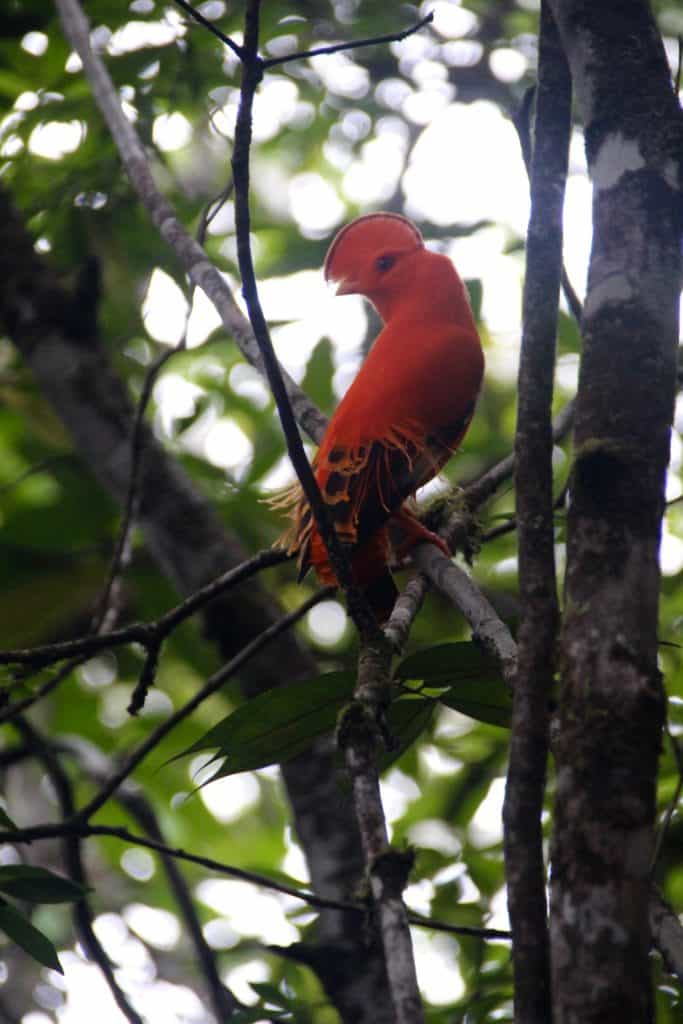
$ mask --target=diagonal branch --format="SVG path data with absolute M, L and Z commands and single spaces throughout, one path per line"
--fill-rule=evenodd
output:
M 286 561 L 288 556 L 278 549 L 266 549 L 241 564 L 229 570 L 197 591 L 153 622 L 137 623 L 112 631 L 30 648 L 0 651 L 0 664 L 19 664 L 40 667 L 66 658 L 83 655 L 92 656 L 102 650 L 134 642 L 149 647 L 162 641 L 181 623 L 221 595 L 231 587 L 243 582 L 264 568 Z M 0 715 L 0 722 L 4 720 Z
M 262 61 L 263 68 L 267 69 L 290 62 L 318 56 L 329 55 L 339 52 L 402 41 L 432 22 L 434 17 L 433 12 L 429 12 L 427 15 L 408 28 L 398 32 L 347 42 L 318 47 L 309 50 L 294 52 L 281 57 L 269 58 Z
M 235 196 L 235 215 L 238 257 L 243 293 L 252 327 L 278 411 L 290 458 L 295 469 L 338 580 L 348 596 L 349 610 L 361 635 L 379 642 L 380 631 L 366 598 L 355 584 L 348 559 L 333 526 L 302 443 L 260 302 L 251 252 L 249 195 L 250 181 L 250 153 L 252 130 L 252 111 L 255 92 L 263 77 L 262 63 L 258 55 L 260 0 L 250 0 L 246 8 L 240 101 L 236 123 L 232 165 Z
M 145 838 L 152 841 L 152 848 L 159 854 L 171 893 L 195 951 L 198 966 L 204 978 L 210 1001 L 217 1021 L 227 1021 L 239 1005 L 238 1001 L 221 979 L 218 969 L 216 952 L 207 943 L 189 885 L 175 856 L 165 842 L 159 821 L 151 802 L 138 784 L 129 780 L 119 788 L 116 797 L 117 803 L 135 820 L 145 834 Z M 90 744 L 83 743 L 78 736 L 61 745 L 67 753 L 75 758 L 81 771 L 88 777 L 98 783 L 105 781 L 111 772 L 109 760 Z M 47 737 L 43 736 L 42 743 L 48 745 Z
M 98 966 L 118 1007 L 130 1024 L 145 1024 L 142 1018 L 136 1011 L 118 982 L 112 965 L 94 930 L 94 914 L 86 895 L 73 905 L 73 919 L 80 940 L 87 954 Z M 43 766 L 54 788 L 62 815 L 66 820 L 73 815 L 75 807 L 72 784 L 53 749 L 25 718 L 18 718 L 14 725 Z M 66 830 L 62 832 L 65 864 L 70 878 L 85 889 L 88 889 L 88 879 L 83 859 L 81 838 L 77 833 Z
M 224 686 L 225 682 L 272 640 L 289 629 L 306 614 L 308 610 L 328 594 L 321 590 L 299 606 L 297 610 L 283 616 L 268 627 L 242 648 L 240 652 L 218 671 L 211 676 L 192 698 L 160 724 L 126 759 L 122 765 L 102 787 L 86 806 L 79 811 L 77 817 L 81 820 L 88 820 L 100 809 L 151 751 L 182 721 L 186 718 L 205 700 Z
M 250 325 L 238 307 L 230 290 L 220 273 L 208 259 L 203 249 L 184 228 L 171 205 L 157 189 L 142 146 L 133 127 L 124 115 L 119 98 L 104 63 L 91 47 L 88 22 L 77 0 L 56 0 L 65 35 L 80 57 L 95 99 L 109 128 L 128 176 L 160 234 L 171 247 L 190 280 L 204 291 L 217 309 L 225 329 L 234 339 L 246 359 L 265 375 L 264 364 Z M 292 379 L 283 373 L 285 384 L 295 415 L 305 431 L 315 440 L 320 440 L 326 421 Z
M 200 11 L 185 0 L 174 0 L 174 2 L 192 18 L 206 29 L 222 42 L 241 60 L 244 52 L 242 47 L 216 27 L 214 23 L 204 16 Z

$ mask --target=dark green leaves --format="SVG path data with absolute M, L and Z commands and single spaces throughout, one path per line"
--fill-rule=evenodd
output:
M 29 920 L 12 906 L 0 899 L 0 928 L 9 938 L 37 961 L 47 967 L 63 973 L 55 948 L 48 938 L 31 924 Z
M 78 901 L 84 894 L 83 888 L 75 883 L 42 868 L 28 865 L 6 865 L 0 867 L 0 893 L 23 901 L 39 904 Z M 0 896 L 0 928 L 12 941 L 40 963 L 63 974 L 54 946 L 50 940 L 31 923 L 26 916 Z
M 70 880 L 57 875 L 43 868 L 27 865 L 0 865 L 0 891 L 14 898 L 34 903 L 58 903 L 76 901 L 84 896 L 83 888 Z
M 503 680 L 496 662 L 491 658 L 475 642 L 462 642 L 435 646 L 408 656 L 395 669 L 394 676 L 403 681 L 416 681 L 421 683 L 421 692 L 441 690 L 437 699 L 447 706 L 471 718 L 493 725 L 509 727 L 512 704 L 511 695 Z
M 333 672 L 264 693 L 246 703 L 209 730 L 202 738 L 177 756 L 182 756 L 218 747 L 214 760 L 224 760 L 209 781 L 233 774 L 286 761 L 307 749 L 316 737 L 332 731 L 342 706 L 352 698 L 355 676 L 352 672 Z M 405 658 L 394 670 L 395 695 L 388 712 L 388 725 L 397 745 L 382 758 L 381 767 L 386 769 L 426 728 L 438 702 L 480 721 L 501 726 L 509 725 L 511 699 L 495 663 L 473 641 L 433 647 Z
M 247 702 L 212 728 L 198 741 L 178 756 L 218 747 L 216 758 L 225 758 L 225 762 L 211 779 L 286 761 L 308 748 L 317 736 L 330 731 L 334 727 L 339 710 L 352 694 L 355 677 L 350 673 L 333 672 L 281 688 L 270 690 Z

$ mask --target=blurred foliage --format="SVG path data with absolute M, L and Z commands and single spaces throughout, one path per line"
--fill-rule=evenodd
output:
M 275 67 L 267 74 L 256 116 L 252 208 L 257 270 L 264 281 L 320 268 L 333 227 L 369 206 L 411 211 L 403 176 L 426 124 L 414 112 L 426 93 L 440 93 L 444 104 L 486 101 L 509 113 L 533 79 L 538 6 L 531 0 L 440 0 L 421 9 L 354 0 L 263 1 L 262 41 L 265 55 L 399 30 L 433 7 L 437 22 L 401 46 L 381 46 Z M 51 7 L 42 0 L 4 0 L 0 22 L 0 172 L 44 254 L 70 287 L 93 256 L 104 275 L 99 320 L 103 343 L 134 396 L 159 345 L 146 329 L 143 301 L 154 269 L 165 270 L 188 299 L 190 292 L 172 255 L 153 230 L 121 170 L 119 158 Z M 0 561 L 0 641 L 4 648 L 70 637 L 86 630 L 113 548 L 121 514 L 93 480 L 8 340 L 0 337 Z M 110 72 L 148 152 L 156 178 L 189 229 L 198 229 L 210 201 L 229 184 L 231 139 L 239 80 L 235 59 L 216 39 L 162 0 L 88 0 L 87 12 Z M 507 746 L 507 732 L 442 708 L 385 778 L 394 841 L 417 847 L 417 866 L 407 900 L 419 911 L 456 924 L 486 925 L 504 905 L 499 809 Z M 214 328 L 203 343 L 167 362 L 149 414 L 156 431 L 246 548 L 255 551 L 273 542 L 283 525 L 260 498 L 281 467 L 285 452 L 272 404 L 251 371 L 244 370 L 232 341 Z M 240 702 L 232 686 L 184 721 L 135 774 L 170 843 L 246 868 L 284 877 L 298 871 L 280 784 L 273 769 L 228 779 L 188 797 L 200 779 L 197 760 L 163 762 L 192 745 Z M 74 736 L 104 759 L 115 759 L 194 693 L 218 662 L 196 623 L 178 629 L 165 646 L 155 690 L 138 720 L 124 712 L 143 661 L 135 649 L 119 649 L 77 670 L 35 710 L 36 720 L 54 741 Z M 267 917 L 253 913 L 251 932 L 232 920 L 206 896 L 196 902 L 230 986 L 249 978 L 263 1018 L 332 1024 L 336 1018 L 312 973 L 254 946 L 278 940 Z M 439 936 L 419 946 L 430 1024 L 511 1020 L 511 977 L 506 944 Z M 490 353 L 487 383 L 465 445 L 446 473 L 451 480 L 467 480 L 510 451 L 515 420 L 514 337 L 502 339 L 481 319 L 482 337 Z M 157 857 L 130 862 L 125 844 L 110 838 L 88 843 L 97 914 L 124 914 L 121 928 L 135 946 L 134 904 L 177 913 Z M 672 504 L 667 519 L 669 554 L 661 601 L 662 665 L 670 697 L 672 735 L 683 732 L 683 680 L 678 639 L 683 613 L 680 576 L 683 506 Z M 23 826 L 50 819 L 55 811 L 37 773 L 21 759 L 17 733 L 3 725 L 5 797 L 9 814 Z M 473 573 L 506 622 L 517 621 L 515 535 L 511 530 L 481 544 Z M 138 539 L 125 582 L 125 620 L 152 618 L 177 599 Z M 362 161 L 372 140 L 390 130 L 400 140 L 391 169 L 395 184 L 366 203 L 349 198 L 344 171 Z M 344 364 L 322 322 L 301 377 L 306 390 L 327 413 L 334 405 Z M 437 595 L 430 595 L 412 633 L 412 651 L 469 639 L 463 621 Z M 325 630 L 312 613 L 299 632 L 317 655 L 321 672 L 344 672 L 354 664 L 351 630 Z M 195 988 L 197 972 L 185 933 L 168 952 L 161 937 L 141 932 L 143 947 L 173 984 Z M 674 814 L 655 875 L 673 905 L 683 905 L 683 834 Z M 40 1002 L 32 966 L 2 947 L 18 1016 L 33 1008 L 54 1016 L 56 1003 Z M 206 248 L 221 270 L 236 278 L 233 208 L 229 197 L 207 229 Z M 577 327 L 565 313 L 560 318 L 558 408 L 571 393 L 580 341 Z M 302 222 L 294 197 L 323 183 L 333 193 L 338 215 L 318 229 Z M 223 422 L 239 429 L 251 454 L 244 458 L 210 458 L 204 443 L 210 425 Z M 443 224 L 421 220 L 424 235 L 436 245 L 485 233 L 488 222 Z M 294 584 L 291 565 L 269 573 L 268 579 L 286 607 L 297 605 L 315 583 Z M 40 925 L 60 950 L 74 943 L 66 912 L 41 907 Z M 680 1020 L 680 995 L 659 963 L 658 1022 Z M 241 33 L 241 6 L 214 1 L 201 8 L 227 34 Z M 679 781 L 676 757 L 668 742 L 661 757 L 660 802 L 663 813 Z M 512 514 L 510 486 L 480 513 L 483 536 Z M 672 57 L 682 25 L 678 6 L 662 0 L 656 6 Z M 32 679 L 5 678 L 10 698 L 21 697 L 51 676 L 47 670 Z M 101 823 L 134 825 L 127 809 L 113 800 L 98 815 Z M 79 801 L 94 789 L 76 757 L 68 763 Z M 519 275 L 521 239 L 505 225 L 507 259 Z M 162 130 L 170 117 L 188 137 L 180 148 L 167 148 Z M 304 937 L 311 917 L 286 903 L 289 922 Z M 467 282 L 479 317 L 487 300 L 481 279 Z M 679 494 L 680 437 L 675 433 L 671 494 Z M 557 492 L 567 479 L 567 445 L 557 449 Z M 188 864 L 182 869 L 196 893 L 207 872 Z M 171 407 L 162 394 L 181 388 L 184 401 Z M 39 155 L 49 141 L 66 149 L 60 156 Z M 562 512 L 558 514 L 558 558 L 563 561 Z M 467 145 L 467 140 L 444 138 L 443 147 Z M 17 853 L 2 848 L 3 863 L 12 863 Z M 337 622 L 339 608 L 320 609 Z

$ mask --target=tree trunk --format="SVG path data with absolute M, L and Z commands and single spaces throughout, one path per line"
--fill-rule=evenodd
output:
M 648 958 L 650 935 L 647 925 L 658 760 L 665 699 L 657 665 L 658 555 L 675 386 L 680 274 L 680 191 L 683 130 L 660 38 L 647 3 L 635 0 L 617 5 L 551 0 L 569 62 L 585 128 L 587 154 L 594 187 L 594 233 L 583 327 L 583 351 L 575 425 L 575 456 L 568 521 L 566 603 L 561 643 L 562 680 L 559 735 L 556 743 L 557 785 L 552 850 L 551 947 L 555 1024 L 639 1024 L 652 1020 L 653 1004 Z

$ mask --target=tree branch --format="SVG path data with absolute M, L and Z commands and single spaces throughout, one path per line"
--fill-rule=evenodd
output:
M 398 32 L 346 42 L 319 47 L 304 51 L 300 51 L 280 57 L 269 58 L 262 61 L 263 68 L 267 69 L 290 62 L 362 48 L 402 41 L 432 22 L 434 17 L 433 13 L 429 12 L 426 16 L 408 28 Z
M 302 444 L 282 380 L 258 296 L 250 244 L 249 173 L 253 97 L 264 73 L 258 55 L 260 0 L 248 0 L 245 17 L 243 73 L 233 155 L 233 172 L 238 254 L 244 297 L 279 413 L 289 452 L 338 581 L 346 593 L 350 613 L 359 631 L 361 643 L 358 679 L 352 704 L 339 731 L 339 741 L 352 782 L 353 800 L 382 939 L 389 986 L 397 1024 L 419 1023 L 423 1019 L 409 929 L 402 894 L 409 871 L 387 868 L 405 857 L 389 849 L 379 785 L 377 750 L 384 711 L 389 699 L 390 648 L 362 591 L 356 584 L 345 552 L 333 527 Z
M 216 962 L 216 954 L 206 941 L 190 888 L 178 864 L 177 859 L 165 842 L 157 816 L 152 805 L 139 785 L 131 780 L 127 780 L 118 788 L 115 801 L 135 820 L 145 833 L 146 838 L 153 841 L 153 847 L 159 855 L 175 902 L 195 951 L 198 965 L 205 980 L 211 1003 L 218 1022 L 228 1021 L 240 1003 L 221 979 Z M 112 773 L 109 760 L 93 747 L 82 742 L 75 736 L 60 747 L 75 758 L 81 771 L 88 777 L 99 784 L 104 783 Z M 43 737 L 42 742 L 47 744 L 47 738 Z M 131 841 L 137 845 L 134 838 L 131 834 Z
M 518 663 L 513 695 L 512 732 L 503 815 L 508 904 L 513 934 L 513 949 L 515 1021 L 519 1024 L 549 1024 L 552 1018 L 549 948 L 541 819 L 544 797 L 549 737 L 549 697 L 554 676 L 556 635 L 559 621 L 554 552 L 553 490 L 551 408 L 553 392 L 558 305 L 562 267 L 562 217 L 571 125 L 571 78 L 547 0 L 541 2 L 535 141 L 531 158 L 531 213 L 527 237 L 527 261 L 523 305 L 523 330 L 518 382 L 518 412 L 515 442 L 515 475 L 521 617 L 518 638 Z
M 593 185 L 593 242 L 582 328 L 583 350 L 575 426 L 575 456 L 567 521 L 566 604 L 561 641 L 562 680 L 558 735 L 554 743 L 557 771 L 551 881 L 551 934 L 554 1001 L 558 1019 L 600 1020 L 604 1024 L 650 1022 L 653 1004 L 647 922 L 657 778 L 664 707 L 661 675 L 657 666 L 660 532 L 675 392 L 681 267 L 681 184 L 683 180 L 683 119 L 673 88 L 661 38 L 648 2 L 622 4 L 618 19 L 606 7 L 577 0 L 549 0 L 571 69 Z M 600 927 L 582 931 L 582 923 L 599 908 Z
M 144 1024 L 143 1020 L 131 1004 L 117 980 L 112 965 L 93 928 L 94 916 L 87 897 L 83 897 L 73 904 L 73 917 L 78 936 L 87 954 L 98 966 L 117 1005 L 130 1024 Z M 48 776 L 53 785 L 64 819 L 72 817 L 75 807 L 71 782 L 51 747 L 25 718 L 18 718 L 13 724 L 23 738 L 30 746 L 34 754 L 43 765 Z M 70 878 L 85 889 L 89 887 L 81 849 L 81 836 L 65 829 L 62 833 L 65 864 Z
M 101 836 L 114 838 L 163 855 L 197 865 L 224 876 L 237 879 L 297 899 L 317 910 L 327 909 L 338 910 L 358 916 L 367 916 L 367 906 L 363 904 L 324 898 L 313 892 L 300 889 L 259 873 L 240 868 L 168 845 L 152 836 L 140 836 L 126 827 L 84 824 L 72 819 L 71 821 L 0 832 L 0 843 L 20 844 L 72 835 L 81 838 Z M 410 923 L 422 928 L 487 940 L 509 940 L 512 934 L 505 930 L 457 925 L 411 913 L 409 917 Z
M 90 44 L 88 23 L 76 0 L 55 0 L 67 38 L 80 57 L 95 99 L 110 130 L 129 178 L 164 240 L 169 244 L 191 281 L 205 292 L 220 315 L 224 328 L 233 337 L 245 358 L 265 375 L 265 368 L 250 325 L 239 309 L 224 279 L 208 259 L 205 252 L 180 223 L 172 207 L 156 187 L 143 149 L 133 127 L 122 111 L 120 100 L 105 66 Z M 324 430 L 324 419 L 291 378 L 283 374 L 286 388 L 294 411 L 304 430 L 316 441 Z
M 288 556 L 279 549 L 265 549 L 246 561 L 224 573 L 200 589 L 156 620 L 146 623 L 135 623 L 111 632 L 92 635 L 52 644 L 22 649 L 11 649 L 0 651 L 0 664 L 19 664 L 40 667 L 77 655 L 91 656 L 103 650 L 131 643 L 137 643 L 148 648 L 163 641 L 179 625 L 232 587 L 250 578 L 263 569 L 286 561 Z
M 246 8 L 240 101 L 237 115 L 232 163 L 235 194 L 235 216 L 238 257 L 243 292 L 255 338 L 259 348 L 269 384 L 275 400 L 290 458 L 302 487 L 337 578 L 347 596 L 350 613 L 362 637 L 372 638 L 376 644 L 380 642 L 380 632 L 374 615 L 365 597 L 355 583 L 349 562 L 332 523 L 302 443 L 260 303 L 251 252 L 249 195 L 250 181 L 250 153 L 252 129 L 252 111 L 255 92 L 263 77 L 262 62 L 258 56 L 260 0 L 249 0 Z
M 320 591 L 306 601 L 295 611 L 284 616 L 269 626 L 247 644 L 240 652 L 218 671 L 212 675 L 190 700 L 166 719 L 127 757 L 122 765 L 102 787 L 86 806 L 79 811 L 77 816 L 79 820 L 88 820 L 99 810 L 116 791 L 120 784 L 127 779 L 144 758 L 182 721 L 186 718 L 206 699 L 221 688 L 234 674 L 266 645 L 297 622 L 316 604 L 326 596 L 325 591 Z

